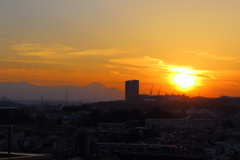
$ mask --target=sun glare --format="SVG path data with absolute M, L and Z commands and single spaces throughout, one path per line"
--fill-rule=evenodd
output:
M 192 70 L 187 68 L 175 68 L 171 70 L 175 72 L 175 74 L 173 76 L 173 83 L 174 83 L 178 86 L 183 89 L 189 89 L 193 86 L 196 85 L 196 77 L 194 75 L 197 71 Z
M 195 77 L 192 76 L 187 74 L 176 74 L 174 78 L 174 82 L 179 86 L 183 88 L 188 88 L 193 85 L 195 84 Z

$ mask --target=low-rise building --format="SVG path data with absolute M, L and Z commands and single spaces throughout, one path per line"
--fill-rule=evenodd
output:
M 142 152 L 159 152 L 166 153 L 175 152 L 179 150 L 179 147 L 176 145 L 171 145 L 153 144 L 148 144 L 142 143 L 134 144 L 116 143 L 98 143 L 99 149 L 99 155 L 106 154 L 111 154 L 118 153 L 124 151 Z
M 146 127 L 151 128 L 154 126 L 157 128 L 171 127 L 175 128 L 179 128 L 196 127 L 208 127 L 215 126 L 216 122 L 215 119 L 193 119 L 186 118 L 182 119 L 146 119 L 145 124 Z
M 120 132 L 124 130 L 125 128 L 125 123 L 98 123 L 98 130 L 101 132 L 107 132 L 111 131 Z

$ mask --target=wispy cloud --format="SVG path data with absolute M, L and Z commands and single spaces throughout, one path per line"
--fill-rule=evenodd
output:
M 240 59 L 240 56 L 223 56 L 212 54 L 206 52 L 202 52 L 195 55 L 200 56 L 202 56 L 207 57 L 212 59 L 221 60 L 227 61 L 238 60 Z
M 99 49 L 95 50 L 91 50 L 81 51 L 75 52 L 71 52 L 65 55 L 70 56 L 78 56 L 93 55 L 110 55 L 122 53 L 124 53 L 127 51 L 121 51 L 117 49 L 110 49 L 102 50 Z
M 165 63 L 161 60 L 156 58 L 153 58 L 148 56 L 144 56 L 142 57 L 125 58 L 114 59 L 110 59 L 109 61 L 115 64 L 119 64 L 124 65 L 135 67 L 140 67 L 148 69 L 167 69 L 171 70 L 171 68 L 176 68 L 181 66 L 178 66 Z
M 129 52 L 132 52 L 130 51 L 125 51 L 114 48 L 108 49 L 99 49 L 85 50 L 81 50 L 83 51 L 74 48 L 62 45 L 54 44 L 42 44 L 37 43 L 33 44 L 21 44 L 13 45 L 12 44 L 11 49 L 17 51 L 19 55 L 28 56 L 36 56 L 40 57 L 44 59 L 61 59 L 72 58 L 80 56 L 95 55 L 111 55 Z
M 126 75 L 116 71 L 112 71 L 108 73 L 119 76 L 126 76 Z
M 18 54 L 26 56 L 37 56 L 42 58 L 47 59 L 57 58 L 57 56 L 71 52 L 75 51 L 74 49 L 70 47 L 62 46 L 54 44 L 50 45 L 45 45 L 37 43 L 33 44 L 21 44 L 13 45 L 12 44 L 11 49 L 17 51 L 18 53 Z
M 162 64 L 164 63 L 160 60 L 155 58 L 147 57 L 149 56 L 145 56 L 143 57 L 139 57 L 127 58 L 111 59 L 109 61 L 116 64 L 123 64 L 125 65 L 138 67 L 149 68 L 155 67 L 161 64 Z
M 108 60 L 113 63 L 115 64 L 109 65 L 105 65 L 106 67 L 115 68 L 120 68 L 128 70 L 132 70 L 134 69 L 139 71 L 143 69 L 146 70 L 157 72 L 180 73 L 185 72 L 183 73 L 191 74 L 200 78 L 209 79 L 217 79 L 217 78 L 209 73 L 209 71 L 197 70 L 192 69 L 190 66 L 182 66 L 165 63 L 164 61 L 160 59 L 154 58 L 148 56 L 144 56 L 142 57 L 128 58 L 114 59 Z M 140 66 L 142 69 L 138 68 L 136 68 Z M 131 68 L 127 68 L 130 66 L 131 66 Z
M 196 76 L 204 79 L 219 79 L 214 76 L 209 74 L 209 75 L 205 73 L 206 74 L 198 73 L 200 74 L 196 74 Z
M 5 62 L 13 62 L 28 63 L 33 63 L 48 64 L 52 64 L 67 65 L 74 65 L 71 63 L 65 63 L 53 61 L 38 61 L 34 60 L 36 61 L 32 60 L 22 60 L 8 59 L 0 59 L 0 61 Z

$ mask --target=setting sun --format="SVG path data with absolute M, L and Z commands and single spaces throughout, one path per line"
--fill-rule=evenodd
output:
M 171 71 L 175 72 L 173 73 L 172 82 L 176 85 L 177 85 L 180 90 L 184 89 L 184 90 L 192 88 L 195 84 L 196 86 L 196 77 L 195 75 L 198 71 L 188 68 L 172 68 Z
M 176 74 L 174 78 L 174 82 L 179 86 L 183 88 L 188 88 L 195 84 L 195 77 L 192 76 L 187 74 Z

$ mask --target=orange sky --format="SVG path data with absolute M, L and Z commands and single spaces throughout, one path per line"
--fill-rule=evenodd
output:
M 240 64 L 240 48 L 239 44 L 240 38 L 240 0 L 228 0 L 156 0 L 150 1 L 140 0 L 118 1 L 107 0 L 77 1 L 66 1 L 62 0 L 40 1 L 24 0 L 20 1 L 0 1 L 0 20 L 1 26 L 0 35 L 0 82 L 19 82 L 24 81 L 41 85 L 72 85 L 83 86 L 91 82 L 100 82 L 108 87 L 116 87 L 124 91 L 124 80 L 139 79 L 141 93 L 149 93 L 153 84 L 153 94 L 156 94 L 161 86 L 161 94 L 184 93 L 191 96 L 197 96 L 200 91 L 201 96 L 216 97 L 222 94 L 232 96 L 240 96 Z M 182 88 L 177 86 L 173 79 L 175 75 L 179 73 L 175 68 L 188 68 L 195 72 L 190 74 L 196 78 L 196 84 L 187 89 Z

